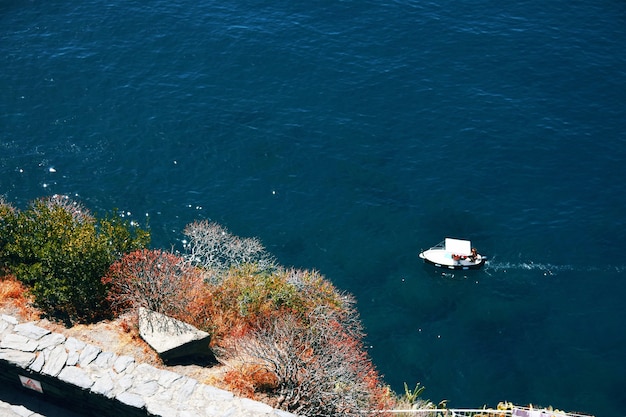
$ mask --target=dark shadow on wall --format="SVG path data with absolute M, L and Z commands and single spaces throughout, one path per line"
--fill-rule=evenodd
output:
M 69 409 L 56 402 L 47 401 L 43 395 L 34 391 L 23 388 L 19 386 L 3 382 L 0 388 L 0 401 L 4 402 L 11 405 L 24 407 L 32 412 L 37 413 L 45 417 L 87 417 L 93 414 L 84 413 L 82 414 L 74 410 Z

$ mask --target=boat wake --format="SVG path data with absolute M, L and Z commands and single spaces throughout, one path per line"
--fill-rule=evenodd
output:
M 569 265 L 559 265 L 547 263 L 536 263 L 531 261 L 523 262 L 501 262 L 492 261 L 487 262 L 484 269 L 486 273 L 493 273 L 524 270 L 533 271 L 541 271 L 545 276 L 554 275 L 559 273 L 568 271 L 585 272 L 612 272 L 621 273 L 626 271 L 626 266 L 615 266 L 607 265 L 602 267 L 586 266 L 588 267 Z
M 572 271 L 576 270 L 576 267 L 569 265 L 558 265 L 542 263 L 536 263 L 532 262 L 520 262 L 516 263 L 506 262 L 490 262 L 486 264 L 485 269 L 486 273 L 493 272 L 505 272 L 515 270 L 542 271 L 546 275 L 553 275 L 560 272 L 567 271 Z

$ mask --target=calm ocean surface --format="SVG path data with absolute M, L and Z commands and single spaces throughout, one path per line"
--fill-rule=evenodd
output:
M 446 398 L 450 407 L 495 406 L 500 400 L 545 405 L 604 416 L 623 416 L 626 412 L 626 217 L 626 4 L 622 1 L 414 1 L 251 1 L 57 1 L 0 0 L 0 193 L 19 208 L 35 198 L 56 193 L 71 195 L 95 212 L 120 208 L 139 221 L 148 215 L 155 247 L 179 246 L 184 226 L 196 219 L 213 219 L 240 236 L 258 236 L 283 265 L 316 269 L 342 289 L 355 294 L 367 333 L 371 356 L 385 379 L 398 393 L 420 381 L 426 388 L 424 396 L 436 402 Z M 470 274 L 442 274 L 425 267 L 417 257 L 418 252 L 447 236 L 467 238 L 492 260 L 484 270 Z

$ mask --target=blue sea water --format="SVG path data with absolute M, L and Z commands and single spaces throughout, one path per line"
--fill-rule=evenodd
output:
M 276 0 L 83 2 L 0 0 L 0 194 L 20 208 L 35 198 L 56 193 L 71 195 L 96 213 L 118 208 L 140 221 L 148 217 L 155 247 L 168 248 L 179 245 L 185 225 L 196 219 L 213 219 L 240 236 L 258 236 L 283 265 L 319 270 L 338 287 L 354 294 L 367 332 L 367 344 L 375 364 L 395 391 L 422 382 L 426 397 L 456 407 L 494 406 L 502 400 L 545 405 L 607 417 L 626 413 L 626 306 L 626 257 L 626 189 L 626 4 L 621 1 L 492 1 L 343 0 L 308 2 Z M 472 274 L 443 274 L 423 266 L 416 253 L 447 236 L 468 238 L 491 260 L 483 270 Z

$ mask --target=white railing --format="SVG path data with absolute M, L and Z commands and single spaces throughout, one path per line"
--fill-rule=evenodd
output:
M 422 417 L 502 417 L 512 416 L 512 410 L 477 409 L 408 409 L 406 410 L 389 410 L 381 413 L 381 414 L 390 413 L 396 415 L 414 415 Z
M 542 408 L 536 408 L 513 406 L 515 407 L 500 410 L 496 409 L 419 409 L 393 410 L 381 411 L 380 414 L 392 414 L 398 416 L 440 417 L 594 417 L 586 414 L 570 413 L 558 410 L 554 410 Z

